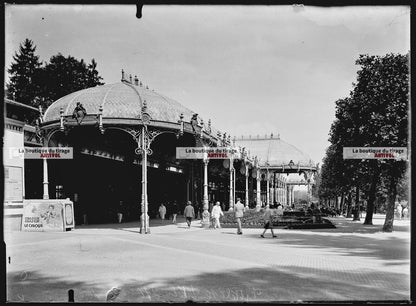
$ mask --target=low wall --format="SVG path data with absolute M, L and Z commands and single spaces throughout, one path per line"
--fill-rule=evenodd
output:
M 3 223 L 4 231 L 20 231 L 21 229 L 22 218 L 22 214 L 18 215 L 4 215 Z
M 3 227 L 4 231 L 20 231 L 21 229 L 22 218 L 23 212 L 23 203 L 11 204 L 6 204 L 5 202 L 3 213 L 4 211 L 3 218 Z

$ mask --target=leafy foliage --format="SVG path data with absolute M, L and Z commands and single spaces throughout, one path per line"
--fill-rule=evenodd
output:
M 40 63 L 39 56 L 35 55 L 36 48 L 31 40 L 27 39 L 20 45 L 19 51 L 13 58 L 14 61 L 8 71 L 10 75 L 10 82 L 7 84 L 8 98 L 36 107 L 40 105 L 46 108 L 54 101 L 70 93 L 83 89 L 103 84 L 102 79 L 97 70 L 97 63 L 93 58 L 90 64 L 85 63 L 83 59 L 79 60 L 71 56 L 66 57 L 59 53 L 51 57 L 49 63 Z
M 92 87 L 98 85 L 102 85 L 101 78 L 96 70 L 97 64 L 93 58 L 91 64 L 86 64 L 83 60 L 79 61 L 72 56 L 64 57 L 60 52 L 58 55 L 52 56 L 49 63 L 41 69 L 41 92 L 42 98 L 46 101 L 54 101 L 66 95 L 81 89 Z
M 331 127 L 329 140 L 331 144 L 327 151 L 322 168 L 321 188 L 319 192 L 321 197 L 336 194 L 357 186 L 366 193 L 367 197 L 372 201 L 385 188 L 388 198 L 386 221 L 384 231 L 391 231 L 395 197 L 397 193 L 397 184 L 403 181 L 403 176 L 407 167 L 407 161 L 387 160 L 342 160 L 342 147 L 408 147 L 409 73 L 409 55 L 388 54 L 382 57 L 378 56 L 360 55 L 355 64 L 362 66 L 357 75 L 357 80 L 349 97 L 336 101 L 336 118 Z M 366 213 L 372 216 L 372 205 Z
M 8 70 L 7 70 L 10 75 L 10 82 L 6 85 L 7 91 L 7 98 L 29 105 L 36 106 L 35 98 L 39 95 L 38 73 L 42 63 L 39 60 L 39 56 L 35 55 L 36 47 L 31 40 L 25 38 L 24 43 L 20 44 L 19 50 L 13 57 L 14 62 L 13 62 Z

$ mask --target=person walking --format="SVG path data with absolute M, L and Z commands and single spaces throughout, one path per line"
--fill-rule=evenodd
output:
M 241 235 L 242 234 L 242 230 L 241 219 L 243 217 L 244 213 L 244 205 L 240 202 L 240 198 L 237 198 L 237 202 L 234 207 L 235 212 L 235 216 L 237 223 L 238 227 L 237 232 L 237 234 Z
M 159 214 L 161 219 L 164 220 L 165 220 L 166 211 L 166 207 L 162 202 L 159 207 Z
M 403 218 L 407 219 L 409 215 L 409 211 L 407 206 L 406 205 L 403 209 Z
M 214 206 L 212 210 L 211 215 L 214 220 L 214 229 L 218 227 L 219 228 L 221 228 L 220 221 L 219 222 L 220 217 L 224 215 L 220 205 L 220 203 L 221 202 L 217 201 L 215 206 Z
M 273 220 L 274 210 L 270 209 L 269 203 L 268 205 L 267 203 L 263 216 L 264 222 L 265 220 L 264 230 L 260 237 L 265 238 L 264 234 L 266 233 L 267 229 L 270 229 L 272 234 L 272 236 L 273 238 L 278 237 L 274 234 L 273 227 Z
M 175 224 L 176 224 L 176 220 L 178 212 L 178 207 L 176 201 L 174 201 L 172 205 L 172 223 Z
M 399 220 L 402 218 L 402 207 L 400 203 L 398 203 L 396 208 L 397 216 Z
M 195 218 L 195 212 L 193 207 L 191 201 L 188 201 L 184 211 L 184 215 L 186 219 L 187 225 L 188 223 L 188 228 L 192 227 L 191 226 L 192 219 Z
M 119 201 L 119 203 L 117 215 L 118 219 L 118 223 L 121 223 L 122 222 L 123 214 L 123 201 Z

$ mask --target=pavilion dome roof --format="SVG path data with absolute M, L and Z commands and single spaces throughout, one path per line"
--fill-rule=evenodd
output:
M 147 109 L 152 121 L 156 121 L 173 123 L 177 123 L 182 113 L 184 122 L 189 122 L 192 116 L 195 112 L 184 106 L 178 102 L 143 86 L 135 85 L 126 81 L 93 87 L 77 91 L 60 98 L 49 106 L 44 115 L 44 123 L 48 122 L 55 121 L 60 119 L 60 111 L 63 110 L 63 116 L 71 116 L 76 106 L 77 102 L 81 102 L 88 115 L 99 114 L 100 105 L 103 109 L 103 118 L 132 119 L 140 118 L 143 101 L 146 101 Z M 204 120 L 204 126 L 208 122 Z
M 241 147 L 245 147 L 246 150 L 249 151 L 251 157 L 257 156 L 260 165 L 264 166 L 268 165 L 272 167 L 287 166 L 292 160 L 294 168 L 298 166 L 303 167 L 314 167 L 315 165 L 312 159 L 305 153 L 299 149 L 283 140 L 278 136 L 273 138 L 273 133 L 271 136 L 262 138 L 244 137 L 235 139 L 235 144 Z

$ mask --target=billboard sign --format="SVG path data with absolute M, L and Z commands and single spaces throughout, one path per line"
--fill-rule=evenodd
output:
M 56 199 L 58 200 L 24 200 L 22 223 L 22 231 L 36 231 L 40 232 L 49 231 L 64 231 L 68 228 L 74 228 L 74 218 L 73 203 L 68 199 L 62 200 Z
M 407 151 L 407 147 L 343 147 L 343 159 L 387 159 L 404 160 L 408 160 Z
M 229 158 L 236 159 L 241 159 L 241 153 L 239 148 L 233 147 L 176 147 L 176 158 L 179 159 L 231 159 Z

